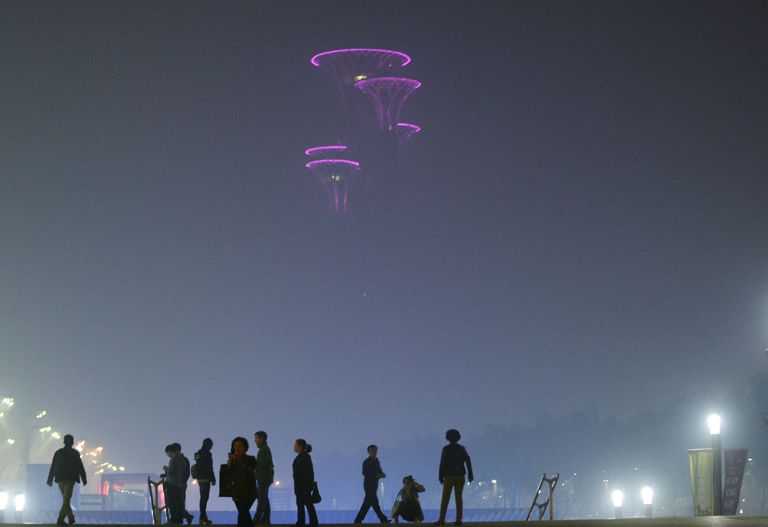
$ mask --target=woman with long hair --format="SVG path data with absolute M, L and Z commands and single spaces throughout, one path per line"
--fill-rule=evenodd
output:
M 308 444 L 304 439 L 297 439 L 294 446 L 294 450 L 297 454 L 292 466 L 293 468 L 294 490 L 296 497 L 296 501 L 298 512 L 296 527 L 300 527 L 306 525 L 305 520 L 305 506 L 309 517 L 309 527 L 316 527 L 318 523 L 316 512 L 311 497 L 312 491 L 316 484 L 314 477 L 314 473 L 312 461 L 309 454 L 312 450 L 312 446 Z

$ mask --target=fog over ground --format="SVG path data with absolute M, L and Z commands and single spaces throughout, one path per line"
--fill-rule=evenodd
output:
M 278 476 L 288 482 L 295 438 L 311 442 L 319 480 L 351 508 L 362 499 L 360 465 L 368 444 L 378 444 L 383 467 L 399 479 L 417 469 L 433 488 L 445 429 L 459 429 L 484 481 L 498 468 L 520 488 L 545 470 L 566 473 L 582 459 L 593 484 L 602 461 L 574 447 L 625 453 L 627 437 L 647 437 L 681 456 L 670 473 L 686 478 L 685 448 L 707 447 L 707 413 L 737 407 L 745 432 L 724 437 L 724 442 L 763 439 L 756 393 L 764 393 L 768 310 L 768 194 L 766 6 L 759 2 L 332 2 L 155 2 L 38 2 L 0 4 L 0 353 L 0 394 L 17 402 L 0 429 L 5 442 L 17 429 L 36 430 L 38 411 L 48 411 L 40 423 L 104 448 L 103 457 L 131 472 L 160 472 L 167 443 L 180 442 L 188 456 L 211 436 L 215 462 L 223 462 L 232 437 L 267 430 Z M 367 209 L 362 187 L 349 190 L 350 213 L 333 217 L 322 184 L 305 168 L 307 148 L 336 144 L 343 135 L 343 102 L 331 77 L 309 62 L 319 52 L 349 48 L 380 48 L 405 52 L 413 60 L 396 73 L 422 82 L 404 104 L 401 116 L 422 129 L 402 146 L 393 204 L 378 216 Z M 57 444 L 34 434 L 31 452 L 36 463 L 48 458 Z M 4 478 L 15 472 L 20 453 L 10 444 L 0 448 Z M 576 439 L 570 431 L 581 418 L 593 423 Z M 675 430 L 671 408 L 690 421 Z

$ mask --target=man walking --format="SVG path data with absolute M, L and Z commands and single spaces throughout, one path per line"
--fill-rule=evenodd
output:
M 362 473 L 364 477 L 364 485 L 365 497 L 362 505 L 353 523 L 362 523 L 362 522 L 371 506 L 382 524 L 392 521 L 382 513 L 377 495 L 378 481 L 387 476 L 382 471 L 377 455 L 377 445 L 370 445 L 367 449 L 369 456 L 363 463 Z
M 61 526 L 66 525 L 63 518 L 67 517 L 70 525 L 75 524 L 75 519 L 70 503 L 75 483 L 80 481 L 84 487 L 87 483 L 87 479 L 83 464 L 79 452 L 73 448 L 74 440 L 72 435 L 68 434 L 63 437 L 64 447 L 56 451 L 53 458 L 47 481 L 47 486 L 52 486 L 53 481 L 56 481 L 60 489 L 62 496 L 62 504 L 57 521 L 57 525 Z
M 254 473 L 257 485 L 258 501 L 257 509 L 253 519 L 254 525 L 260 524 L 267 525 L 271 523 L 270 519 L 271 511 L 269 500 L 269 488 L 273 481 L 274 477 L 274 469 L 271 451 L 267 443 L 267 433 L 263 431 L 259 431 L 255 433 L 254 440 L 258 450 L 256 461 L 257 465 Z
M 186 509 L 186 499 L 187 483 L 191 474 L 191 469 L 190 462 L 181 451 L 181 445 L 174 442 L 173 446 L 176 452 L 181 456 L 183 463 L 183 472 L 182 476 L 183 482 L 182 492 L 181 496 L 183 509 L 183 516 L 186 520 L 188 525 L 190 525 L 194 519 L 194 515 L 190 514 Z

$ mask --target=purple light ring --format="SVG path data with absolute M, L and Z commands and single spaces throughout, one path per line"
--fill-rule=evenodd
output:
M 403 53 L 395 51 L 379 49 L 361 48 L 351 48 L 349 49 L 335 50 L 321 53 L 314 56 L 311 60 L 312 64 L 319 67 L 320 65 L 317 59 L 320 57 L 332 54 L 338 54 L 351 52 L 356 55 L 365 55 L 373 53 L 389 54 L 392 57 L 397 57 L 405 60 L 398 66 L 405 66 L 412 60 L 409 56 Z
M 334 146 L 324 146 L 311 148 L 305 151 L 305 154 L 311 156 L 318 152 L 329 150 L 335 150 L 342 151 L 347 149 L 347 146 L 336 145 Z
M 412 91 L 420 87 L 421 83 L 413 79 L 390 77 L 377 77 L 375 78 L 364 79 L 355 83 L 355 86 L 362 90 L 369 85 L 380 85 L 385 84 L 389 86 L 400 84 L 412 86 Z
M 325 164 L 332 163 L 330 164 L 336 163 L 340 163 L 352 165 L 355 167 L 359 167 L 359 163 L 354 161 L 347 160 L 325 159 L 323 160 L 317 160 L 309 162 L 305 165 L 307 168 L 314 169 L 315 166 L 322 163 Z

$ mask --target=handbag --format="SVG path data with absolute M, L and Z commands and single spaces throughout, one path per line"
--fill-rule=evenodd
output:
M 317 486 L 316 483 L 313 487 L 310 498 L 311 503 L 315 504 L 320 503 L 322 499 Z
M 219 497 L 233 497 L 233 478 L 232 469 L 227 464 L 223 464 L 220 466 L 219 481 Z

